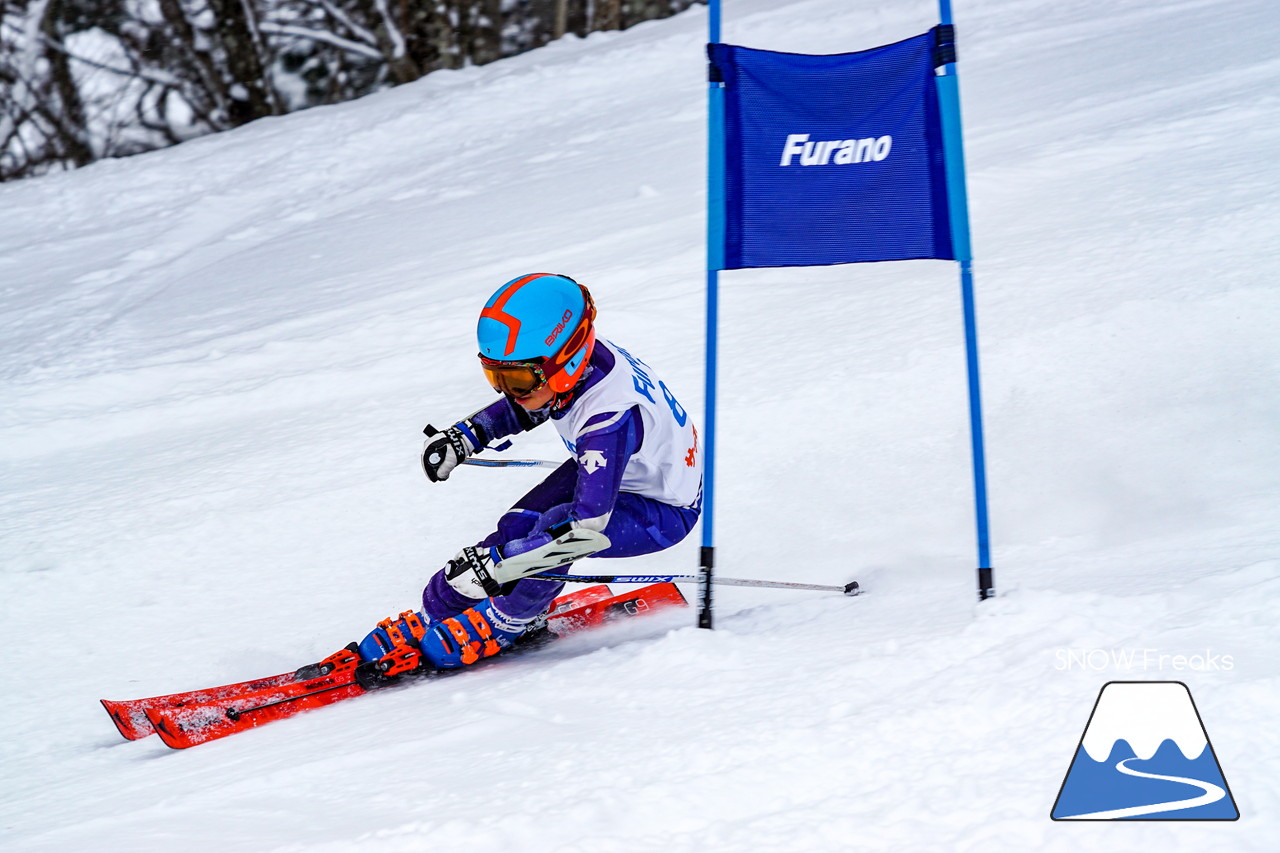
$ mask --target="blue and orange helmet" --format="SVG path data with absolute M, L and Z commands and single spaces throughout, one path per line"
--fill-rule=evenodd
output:
M 495 390 L 516 398 L 524 397 L 548 384 L 558 395 L 571 391 L 584 375 L 595 344 L 595 305 L 586 288 L 567 276 L 536 272 L 511 280 L 498 289 L 485 304 L 478 321 L 477 334 L 480 358 L 487 378 Z

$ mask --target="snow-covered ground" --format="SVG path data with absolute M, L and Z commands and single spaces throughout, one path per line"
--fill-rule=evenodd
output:
M 565 271 L 593 288 L 604 332 L 647 358 L 693 413 L 701 410 L 706 9 L 427 80 L 361 101 L 271 120 L 160 152 L 0 188 L 0 459 L 0 639 L 10 655 L 0 679 L 0 846 L 8 851 L 538 851 L 1275 850 L 1280 843 L 1280 296 L 1274 270 L 1280 219 L 1278 20 L 1269 0 L 962 0 L 957 7 L 975 243 L 998 599 L 977 605 L 959 293 L 953 264 L 934 262 L 725 273 L 723 280 L 717 546 L 723 574 L 832 583 L 859 577 L 872 592 L 861 598 L 720 588 L 717 632 L 697 631 L 690 612 L 627 625 L 448 681 L 359 699 L 185 752 L 120 739 L 96 700 L 145 696 L 270 674 L 322 657 L 417 600 L 424 579 L 538 478 L 538 472 L 466 469 L 442 486 L 428 484 L 415 463 L 422 424 L 456 419 L 491 399 L 474 363 L 474 314 L 496 285 L 527 270 Z M 1129 678 L 1179 680 L 1189 685 L 1242 816 L 1237 823 L 1065 824 L 1047 817 L 1101 685 Z M 937 22 L 932 2 L 739 0 L 726 4 L 725 40 L 783 51 L 840 52 L 898 40 Z M 670 552 L 633 562 L 636 571 L 691 571 L 697 535 Z M 560 459 L 557 438 L 534 432 L 517 453 Z M 1137 652 L 1130 668 L 1101 659 Z

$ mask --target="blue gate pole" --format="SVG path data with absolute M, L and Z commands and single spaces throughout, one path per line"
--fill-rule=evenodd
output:
M 708 100 L 708 180 L 707 227 L 705 394 L 705 415 L 703 427 L 704 478 L 702 518 L 702 546 L 700 550 L 698 627 L 713 629 L 712 581 L 714 568 L 714 498 L 718 297 L 718 272 L 723 266 L 725 224 L 724 197 L 724 110 L 723 89 L 713 69 L 709 67 Z M 716 44 L 720 39 L 720 0 L 709 0 L 709 43 Z
M 958 78 L 955 62 L 951 0 L 939 0 L 941 23 L 951 45 L 942 73 L 935 78 L 939 95 L 947 180 L 948 202 L 954 251 L 960 270 L 965 331 L 978 549 L 978 600 L 984 600 L 995 595 L 990 549 L 985 462 L 972 262 Z

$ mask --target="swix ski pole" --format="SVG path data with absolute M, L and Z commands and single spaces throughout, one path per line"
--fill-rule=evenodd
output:
M 676 574 L 658 575 L 591 575 L 543 573 L 530 576 L 543 579 L 582 583 L 632 583 L 645 584 L 669 582 L 699 582 L 699 575 Z M 723 577 L 716 575 L 711 582 L 717 585 L 838 592 L 848 595 L 858 595 L 861 590 L 856 580 L 843 585 L 816 584 Z
M 494 468 L 504 468 L 508 467 L 521 468 L 559 468 L 564 462 L 529 459 L 500 459 L 471 457 L 463 460 L 462 464 L 479 467 Z

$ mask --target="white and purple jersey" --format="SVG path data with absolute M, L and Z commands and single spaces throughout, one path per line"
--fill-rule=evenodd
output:
M 689 415 L 648 366 L 612 341 L 599 341 L 597 349 L 612 356 L 613 366 L 603 370 L 604 359 L 566 410 L 552 419 L 566 446 L 576 456 L 585 476 L 590 476 L 612 464 L 608 455 L 596 447 L 595 435 L 621 430 L 625 419 L 639 417 L 638 444 L 625 460 L 619 490 L 637 494 L 678 507 L 693 507 L 701 492 L 701 454 L 697 445 L 697 431 Z
M 620 492 L 631 493 L 678 508 L 700 511 L 702 479 L 702 454 L 693 420 L 664 384 L 646 364 L 612 341 L 599 340 L 594 348 L 587 377 L 564 409 L 554 413 L 525 411 L 505 397 L 472 416 L 471 422 L 482 430 L 485 443 L 496 441 L 551 420 L 576 460 L 576 480 L 569 517 L 574 524 L 603 531 Z

